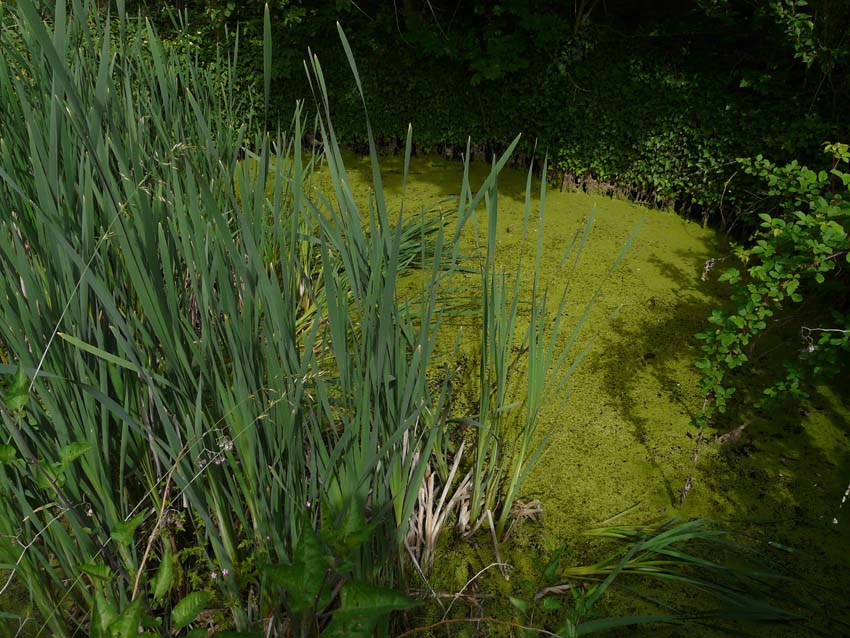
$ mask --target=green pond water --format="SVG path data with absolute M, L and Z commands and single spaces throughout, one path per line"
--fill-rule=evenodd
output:
M 549 446 L 524 486 L 522 500 L 540 499 L 544 512 L 542 522 L 522 521 L 503 550 L 503 559 L 515 566 L 509 584 L 493 568 L 477 580 L 474 587 L 483 592 L 515 593 L 521 580 L 538 578 L 550 552 L 565 544 L 573 564 L 585 564 L 598 557 L 599 541 L 590 542 L 579 533 L 635 505 L 622 523 L 658 522 L 674 516 L 714 518 L 744 532 L 780 571 L 802 581 L 791 589 L 831 615 L 842 616 L 850 555 L 850 506 L 839 508 L 850 477 L 850 410 L 842 386 L 815 388 L 809 402 L 788 404 L 774 414 L 742 413 L 730 417 L 726 429 L 749 422 L 738 444 L 722 447 L 707 439 L 694 469 L 695 430 L 691 418 L 703 405 L 694 363 L 700 347 L 693 335 L 703 329 L 708 311 L 724 303 L 724 285 L 702 279 L 705 260 L 723 254 L 723 239 L 715 233 L 677 215 L 598 195 L 550 190 L 545 203 L 543 272 L 556 289 L 570 283 L 566 334 L 599 284 L 604 286 L 574 353 L 592 340 L 591 350 L 575 375 L 572 393 L 564 405 L 548 405 L 540 415 L 540 430 L 552 432 Z M 526 172 L 506 169 L 499 179 L 498 261 L 511 273 L 521 254 L 533 258 L 536 222 L 532 222 L 531 241 L 521 244 Z M 462 164 L 437 159 L 413 158 L 404 209 L 414 213 L 433 205 L 452 213 L 461 183 Z M 435 564 L 432 586 L 449 592 L 456 591 L 475 573 L 495 559 L 485 534 L 468 541 L 448 539 Z M 575 272 L 557 271 L 562 253 L 595 206 L 595 221 L 589 241 Z M 403 163 L 399 156 L 382 159 L 384 185 L 392 208 L 400 202 Z M 366 199 L 371 181 L 368 160 L 349 155 L 347 162 L 354 195 Z M 708 630 L 649 628 L 628 629 L 607 635 L 697 635 Z M 606 273 L 636 225 L 643 222 L 620 268 L 606 279 Z M 756 627 L 757 635 L 800 635 L 800 627 Z M 506 612 L 505 596 L 484 597 L 483 610 Z M 679 491 L 691 471 L 695 480 L 684 505 L 679 505 Z M 477 239 L 471 226 L 462 252 L 475 258 Z M 484 164 L 472 166 L 473 185 L 481 183 L 490 167 Z M 645 612 L 624 602 L 613 602 L 611 613 Z M 477 339 L 472 329 L 466 352 L 473 354 Z M 482 211 L 477 230 L 482 237 L 486 218 Z M 472 635 L 461 630 L 453 627 L 453 635 Z M 524 289 L 530 292 L 530 275 Z

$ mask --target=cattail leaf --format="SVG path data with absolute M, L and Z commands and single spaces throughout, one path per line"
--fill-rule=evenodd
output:
M 122 358 L 105 351 L 97 347 L 84 342 L 76 337 L 59 331 L 58 335 L 65 341 L 83 351 L 96 356 L 108 362 L 133 371 L 138 371 L 138 367 Z

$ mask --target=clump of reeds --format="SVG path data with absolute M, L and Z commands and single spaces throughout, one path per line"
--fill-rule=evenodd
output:
M 457 266 L 458 237 L 474 210 L 485 201 L 492 224 L 496 213 L 496 177 L 513 147 L 495 163 L 483 185 L 474 193 L 465 175 L 453 232 L 440 221 L 389 210 L 372 142 L 373 191 L 366 205 L 353 197 L 332 123 L 322 67 L 312 55 L 308 67 L 320 114 L 321 156 L 301 154 L 306 119 L 298 106 L 287 134 L 249 136 L 256 123 L 242 120 L 231 80 L 238 64 L 235 53 L 222 58 L 223 74 L 208 73 L 197 61 L 164 46 L 148 21 L 128 17 L 121 1 L 115 15 L 100 13 L 93 2 L 78 0 L 41 13 L 30 0 L 0 7 L 3 35 L 0 63 L 0 205 L 5 212 L 0 224 L 0 348 L 8 359 L 0 463 L 0 550 L 9 581 L 24 583 L 32 604 L 17 616 L 58 636 L 131 630 L 158 616 L 167 631 L 191 625 L 211 603 L 241 632 L 284 621 L 290 601 L 259 567 L 292 563 L 300 541 L 316 532 L 334 567 L 325 586 L 337 595 L 350 578 L 393 585 L 436 442 L 447 429 L 447 385 L 434 389 L 427 375 L 443 311 L 441 292 Z M 493 510 L 498 456 L 477 448 L 473 508 Z M 533 429 L 523 424 L 525 434 L 500 497 L 500 530 L 528 467 Z M 416 266 L 426 273 L 418 299 L 400 303 L 397 284 L 405 269 Z M 532 368 L 538 377 L 553 362 L 538 339 L 543 314 L 532 321 L 531 350 L 545 358 Z M 491 234 L 484 275 L 487 308 L 498 288 Z M 499 388 L 478 419 L 491 427 L 505 397 Z M 316 161 L 323 161 L 330 189 L 314 191 Z M 271 52 L 268 14 L 264 55 L 268 100 Z M 539 400 L 539 378 L 529 392 L 531 417 Z M 490 359 L 481 367 L 490 395 Z M 315 623 L 328 621 L 318 608 Z

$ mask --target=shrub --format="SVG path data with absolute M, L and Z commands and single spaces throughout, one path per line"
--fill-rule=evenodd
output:
M 770 212 L 759 213 L 760 223 L 751 243 L 734 251 L 743 268 L 728 268 L 719 278 L 731 286 L 731 308 L 714 310 L 709 320 L 711 328 L 696 336 L 703 341 L 704 356 L 697 365 L 703 373 L 703 388 L 708 399 L 706 415 L 724 411 L 736 388 L 735 372 L 752 361 L 760 338 L 773 327 L 788 330 L 788 323 L 794 326 L 783 357 L 785 374 L 764 385 L 760 405 L 792 396 L 805 396 L 805 381 L 829 379 L 845 368 L 850 347 L 850 314 L 847 309 L 847 269 L 840 264 L 850 263 L 850 174 L 844 171 L 850 157 L 846 144 L 826 144 L 826 150 L 834 160 L 832 171 L 813 171 L 795 162 L 779 167 L 760 156 L 752 160 L 740 160 L 742 168 L 765 183 L 765 206 Z

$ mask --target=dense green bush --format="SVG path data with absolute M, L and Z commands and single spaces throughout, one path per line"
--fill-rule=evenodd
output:
M 302 76 L 301 58 L 308 45 L 322 55 L 333 92 L 333 113 L 341 143 L 365 150 L 360 100 L 339 51 L 324 44 L 333 41 L 335 20 L 341 20 L 354 35 L 353 45 L 364 70 L 362 76 L 376 138 L 384 151 L 399 152 L 410 121 L 417 141 L 414 151 L 460 157 L 470 136 L 477 144 L 471 149 L 475 159 L 506 148 L 518 130 L 524 133 L 518 161 L 536 146 L 550 151 L 552 177 L 558 183 L 600 190 L 700 215 L 723 226 L 746 232 L 752 218 L 737 213 L 754 210 L 753 182 L 735 163 L 736 158 L 766 154 L 783 163 L 794 158 L 813 166 L 822 160 L 816 150 L 823 140 L 845 138 L 849 127 L 838 106 L 847 96 L 842 74 L 848 67 L 841 36 L 850 24 L 850 13 L 833 1 L 819 0 L 815 9 L 788 2 L 747 3 L 742 1 L 645 3 L 580 3 L 583 9 L 548 0 L 503 0 L 493 3 L 418 2 L 349 4 L 330 1 L 306 4 L 294 1 L 272 3 L 271 12 L 283 17 L 287 26 L 275 29 L 275 42 L 284 53 L 272 63 L 272 118 L 287 118 L 293 102 L 312 93 Z M 259 97 L 262 87 L 261 11 L 258 2 L 238 4 L 224 20 L 223 1 L 214 3 L 182 2 L 187 11 L 188 34 L 201 58 L 213 62 L 215 46 L 228 26 L 230 37 L 240 27 L 240 88 Z M 173 32 L 175 41 L 186 39 L 182 32 Z
M 704 374 L 703 388 L 707 397 L 706 415 L 725 412 L 730 398 L 736 390 L 735 372 L 760 355 L 759 343 L 766 332 L 781 330 L 793 336 L 783 342 L 783 373 L 762 384 L 763 396 L 756 405 L 766 405 L 772 400 L 805 395 L 805 381 L 828 380 L 847 368 L 850 357 L 850 282 L 847 265 L 850 261 L 850 175 L 847 171 L 849 156 L 847 144 L 826 144 L 826 152 L 834 159 L 831 171 L 814 171 L 795 162 L 780 167 L 760 156 L 753 160 L 741 160 L 741 167 L 764 183 L 764 212 L 759 214 L 760 224 L 751 241 L 734 251 L 742 267 L 727 268 L 719 278 L 731 286 L 731 308 L 714 310 L 709 320 L 712 327 L 697 336 L 703 341 L 704 356 L 697 365 Z

